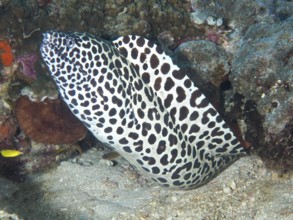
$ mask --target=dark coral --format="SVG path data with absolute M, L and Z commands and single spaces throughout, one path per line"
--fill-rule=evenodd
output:
M 27 96 L 22 96 L 16 101 L 15 110 L 17 120 L 21 128 L 27 136 L 36 141 L 41 143 L 50 144 L 69 144 L 74 143 L 84 138 L 86 134 L 86 129 L 84 125 L 72 114 L 68 108 L 65 103 L 58 99 L 54 100 L 47 99 L 42 102 L 34 102 L 30 100 Z

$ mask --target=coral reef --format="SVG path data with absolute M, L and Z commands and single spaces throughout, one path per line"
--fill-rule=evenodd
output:
M 292 177 L 293 165 L 293 71 L 293 67 L 293 2 L 281 0 L 109 0 L 62 1 L 58 0 L 1 0 L 0 8 L 0 150 L 12 149 L 23 153 L 17 157 L 11 158 L 0 157 L 0 169 L 1 191 L 0 202 L 5 211 L 0 210 L 0 218 L 15 219 L 70 218 L 90 219 L 95 218 L 103 218 L 103 213 L 110 218 L 132 219 L 145 218 L 233 219 L 241 217 L 248 219 L 268 218 L 275 219 L 292 219 Z M 151 183 L 138 184 L 137 174 L 129 168 L 129 164 L 121 158 L 114 158 L 108 155 L 108 159 L 115 160 L 116 169 L 111 169 L 102 158 L 106 151 L 96 151 L 96 141 L 89 134 L 81 141 L 77 141 L 85 137 L 85 128 L 68 115 L 67 107 L 60 102 L 56 88 L 38 56 L 42 33 L 51 29 L 65 31 L 85 31 L 112 40 L 122 35 L 135 34 L 160 42 L 161 46 L 190 77 L 220 111 L 236 133 L 252 145 L 257 155 L 238 161 L 210 184 L 193 192 L 177 192 L 154 187 Z M 66 159 L 58 168 L 52 172 L 26 177 L 32 173 L 41 172 L 55 166 Z M 80 158 L 68 160 L 72 156 L 92 148 Z M 194 202 L 189 201 L 196 201 L 199 206 L 194 209 Z M 266 166 L 259 160 L 259 156 L 265 162 Z M 18 184 L 10 181 L 25 183 Z M 68 132 L 74 130 L 76 134 Z
M 191 0 L 191 6 L 194 12 L 198 15 L 196 16 L 206 20 L 209 15 L 215 18 L 223 18 L 224 22 L 229 23 L 238 29 L 244 31 L 251 25 L 255 23 L 265 22 L 270 23 L 277 21 L 284 20 L 288 18 L 292 15 L 293 10 L 292 6 L 292 2 L 288 1 L 280 0 L 271 1 L 263 0 L 255 0 L 257 1 L 246 0 L 234 1 L 236 0 L 229 1 L 207 0 L 208 1 L 195 0 Z
M 175 62 L 182 68 L 212 101 L 217 108 L 225 109 L 231 120 L 240 121 L 241 133 L 254 147 L 260 156 L 284 170 L 292 169 L 292 103 L 292 22 L 293 6 L 292 1 L 277 0 L 273 1 L 257 0 L 223 1 L 209 0 L 205 1 L 195 0 L 178 1 L 174 0 L 102 0 L 97 2 L 90 0 L 81 1 L 33 0 L 25 1 L 5 0 L 0 2 L 0 66 L 1 70 L 0 87 L 0 119 L 4 146 L 15 146 L 17 141 L 26 144 L 16 146 L 27 152 L 36 145 L 40 148 L 58 149 L 57 145 L 48 145 L 23 141 L 24 136 L 19 128 L 19 124 L 25 130 L 20 121 L 16 122 L 12 112 L 18 113 L 23 110 L 13 103 L 18 99 L 34 105 L 32 101 L 20 97 L 26 95 L 31 100 L 39 102 L 38 106 L 48 102 L 48 98 L 56 99 L 58 95 L 57 91 L 41 61 L 36 59 L 42 32 L 52 29 L 67 31 L 86 31 L 110 40 L 122 35 L 135 34 L 160 42 L 164 50 L 175 58 Z M 59 120 L 55 114 L 53 121 L 45 126 L 29 123 L 28 128 L 35 127 L 42 131 L 47 126 L 61 126 L 52 122 Z M 31 158 L 26 161 L 35 160 L 34 167 L 46 167 L 37 163 L 50 164 L 47 159 Z M 48 133 L 43 132 L 43 139 L 36 139 L 48 144 Z M 35 114 L 40 123 L 49 116 Z M 50 158 L 53 162 L 56 154 Z M 27 110 L 24 115 L 30 115 Z M 71 147 L 67 148 L 71 153 Z

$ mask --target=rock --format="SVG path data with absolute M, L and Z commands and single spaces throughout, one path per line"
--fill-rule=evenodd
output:
M 288 170 L 289 167 L 293 168 L 293 151 L 289 149 L 292 144 L 293 114 L 292 116 L 293 102 L 293 61 L 292 57 L 293 49 L 293 15 L 289 19 L 272 24 L 266 23 L 259 23 L 251 26 L 243 37 L 241 46 L 236 53 L 232 62 L 232 72 L 230 78 L 235 92 L 242 94 L 246 100 L 246 108 L 245 112 L 247 120 L 253 122 L 248 125 L 248 130 L 256 132 L 250 140 L 255 146 L 260 153 L 265 158 L 270 159 L 274 158 L 282 164 L 283 169 Z M 253 104 L 255 111 L 260 115 L 249 113 Z
M 175 54 L 175 59 L 178 65 L 184 68 L 188 67 L 187 68 L 194 72 L 199 76 L 201 80 L 194 80 L 198 85 L 203 84 L 210 82 L 217 87 L 224 81 L 227 76 L 229 72 L 229 67 L 227 54 L 223 48 L 219 46 L 212 42 L 203 40 L 199 40 L 197 41 L 189 41 L 182 44 L 176 49 Z M 190 78 L 198 78 L 191 73 L 190 73 Z
M 228 76 L 230 69 L 228 62 L 228 58 L 227 54 L 224 49 L 220 46 L 210 41 L 206 40 L 197 40 L 193 41 L 188 41 L 182 44 L 175 50 L 174 55 L 174 61 L 190 78 L 195 84 L 205 95 L 214 106 L 220 111 L 222 111 L 219 106 L 221 94 L 219 88 L 220 84 L 226 80 Z

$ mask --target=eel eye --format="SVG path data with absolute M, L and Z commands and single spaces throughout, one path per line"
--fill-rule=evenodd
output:
M 75 44 L 73 38 L 68 38 L 66 43 L 68 48 L 72 48 L 74 45 Z

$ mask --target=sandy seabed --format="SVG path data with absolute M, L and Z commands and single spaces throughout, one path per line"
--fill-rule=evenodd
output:
M 122 158 L 117 159 L 117 165 L 113 166 L 111 161 L 103 160 L 102 156 L 105 152 L 93 148 L 79 157 L 62 162 L 57 168 L 45 173 L 31 175 L 22 183 L 14 183 L 1 178 L 0 183 L 0 219 L 279 219 L 293 219 L 293 178 L 289 175 L 280 175 L 268 170 L 257 156 L 248 156 L 238 160 L 216 178 L 207 184 L 197 189 L 186 191 L 176 191 L 161 187 L 151 181 L 147 181 L 141 176 Z

